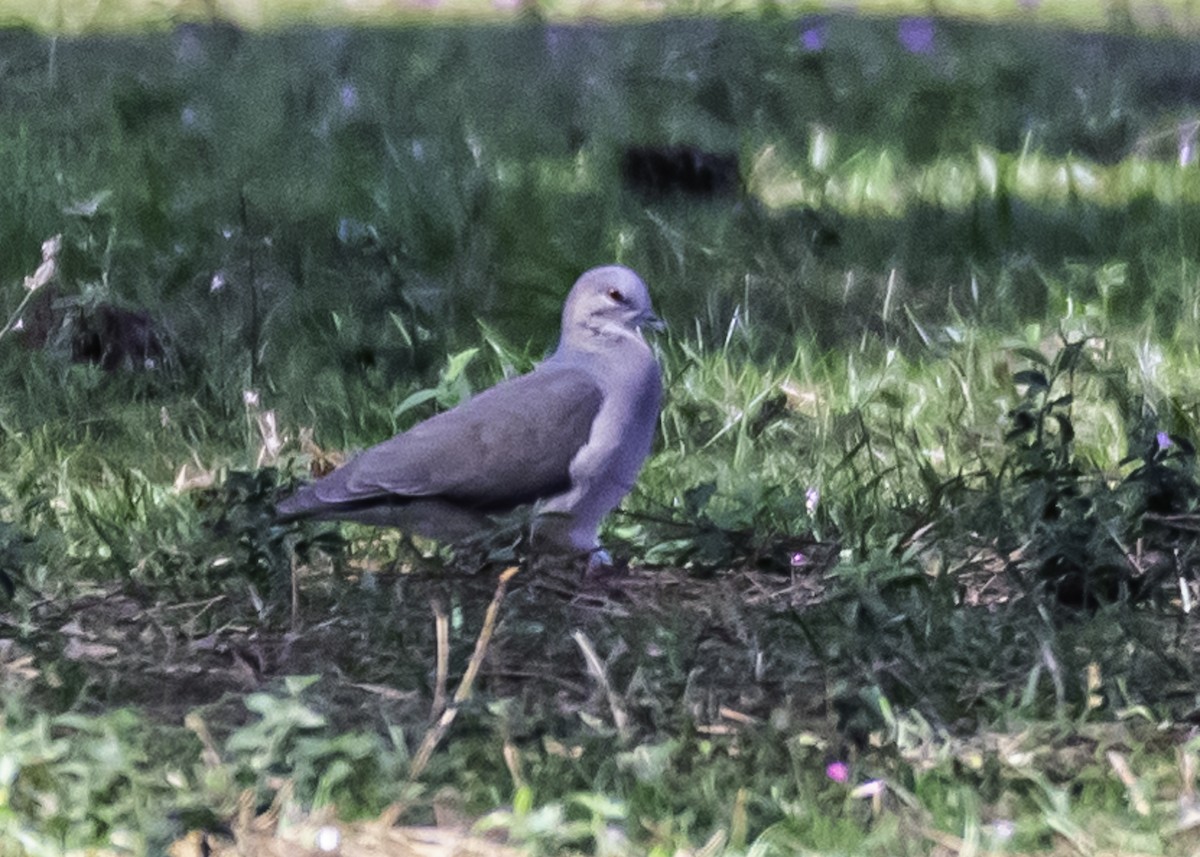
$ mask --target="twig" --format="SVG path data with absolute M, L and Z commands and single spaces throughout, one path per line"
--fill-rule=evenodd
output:
M 622 739 L 626 739 L 628 735 L 628 727 L 629 719 L 620 698 L 611 686 L 606 674 L 605 668 L 589 639 L 580 630 L 576 630 L 571 633 L 583 655 L 589 671 L 605 693 L 614 723 Z
M 443 712 L 446 705 L 449 662 L 449 618 L 440 601 L 435 599 L 431 605 L 435 616 L 436 648 L 436 673 L 435 690 L 431 710 L 431 720 L 436 720 Z
M 1142 817 L 1150 816 L 1151 808 L 1140 782 L 1130 767 L 1124 755 L 1114 750 L 1108 750 L 1106 754 L 1106 758 L 1117 776 L 1126 789 L 1129 801 L 1135 812 Z
M 519 567 L 513 565 L 501 573 L 495 594 L 485 614 L 484 624 L 477 639 L 475 649 L 454 697 L 454 701 L 456 705 L 469 699 L 477 675 L 494 631 L 500 606 L 505 595 L 508 581 L 519 572 Z
M 301 629 L 299 587 L 297 569 L 297 561 L 295 555 L 293 554 L 290 561 L 291 605 L 291 628 L 293 633 L 298 633 Z
M 21 314 L 36 292 L 28 291 L 5 325 L 0 331 L 0 339 L 10 332 L 21 318 Z
M 205 766 L 211 769 L 220 767 L 222 763 L 220 752 L 203 718 L 194 711 L 185 716 L 184 725 L 195 734 L 201 742 L 202 746 L 201 759 Z
M 455 719 L 460 704 L 470 698 L 474 683 L 485 656 L 496 625 L 500 607 L 504 598 L 508 582 L 518 571 L 520 567 L 512 566 L 501 573 L 494 596 L 486 611 L 483 624 L 470 660 L 453 698 L 453 704 L 443 712 L 436 723 L 427 730 L 410 767 L 409 782 L 415 781 L 423 772 L 436 748 Z

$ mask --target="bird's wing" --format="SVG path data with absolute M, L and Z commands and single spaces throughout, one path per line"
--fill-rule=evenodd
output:
M 570 465 L 577 452 L 586 444 L 604 394 L 586 370 L 548 364 L 528 374 L 501 383 L 391 439 L 369 449 L 327 477 L 305 489 L 280 507 L 285 514 L 312 514 L 326 508 L 392 498 L 439 497 L 465 507 L 487 511 L 503 511 L 566 490 L 570 484 Z

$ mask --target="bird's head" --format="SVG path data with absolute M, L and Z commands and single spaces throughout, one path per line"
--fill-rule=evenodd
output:
M 647 287 L 637 273 L 626 267 L 614 265 L 590 269 L 579 278 L 569 293 L 563 312 L 563 339 L 568 342 L 577 336 L 597 335 L 618 337 L 632 335 L 640 336 L 642 328 L 661 330 L 665 326 L 654 312 Z

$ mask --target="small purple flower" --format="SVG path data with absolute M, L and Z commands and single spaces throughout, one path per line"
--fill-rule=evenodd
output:
M 998 819 L 984 826 L 985 830 L 991 834 L 992 838 L 1001 842 L 1006 842 L 1012 839 L 1016 832 L 1016 825 L 1013 821 L 1006 819 Z
M 789 563 L 792 568 L 799 568 L 807 566 L 809 561 L 807 555 L 800 551 L 797 551 L 790 554 Z
M 1156 446 L 1159 451 L 1167 449 L 1174 445 L 1168 433 L 1164 431 L 1161 431 L 1156 434 Z
M 552 57 L 557 58 L 560 51 L 563 38 L 562 30 L 558 27 L 554 26 L 549 26 L 545 28 L 544 39 L 545 47 Z
M 934 49 L 935 27 L 933 20 L 925 17 L 917 18 L 901 18 L 898 27 L 898 38 L 902 46 L 911 53 L 925 55 L 932 53 Z
M 1196 149 L 1197 133 L 1200 129 L 1200 122 L 1190 121 L 1181 124 L 1178 129 L 1178 143 L 1179 165 L 1183 168 L 1192 164 L 1196 161 Z
M 846 783 L 849 779 L 850 773 L 848 765 L 842 761 L 835 761 L 828 764 L 826 768 L 826 774 L 829 779 L 839 783 Z
M 824 21 L 816 20 L 805 24 L 801 34 L 800 41 L 802 46 L 805 51 L 812 52 L 820 51 L 825 45 L 826 39 L 826 25 Z

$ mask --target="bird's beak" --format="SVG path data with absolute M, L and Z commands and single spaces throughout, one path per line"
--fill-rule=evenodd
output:
M 648 328 L 654 331 L 660 332 L 666 329 L 667 324 L 652 312 L 649 312 L 639 320 L 639 328 Z

